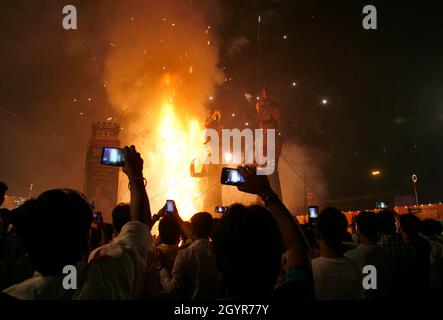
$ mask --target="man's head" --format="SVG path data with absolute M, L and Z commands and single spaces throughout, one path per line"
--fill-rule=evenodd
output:
M 5 182 L 0 181 L 0 206 L 2 206 L 4 202 L 6 193 L 8 189 L 8 187 Z
M 87 252 L 89 245 L 89 231 L 93 218 L 92 211 L 88 202 L 84 196 L 75 190 L 65 189 L 55 189 L 44 192 L 36 199 L 32 199 L 24 203 L 17 211 L 17 222 L 16 224 L 17 232 L 22 239 L 35 269 L 45 276 L 61 274 L 64 266 L 69 265 L 75 265 L 82 260 L 83 255 Z
M 112 211 L 112 220 L 115 234 L 119 234 L 123 226 L 127 223 L 131 221 L 130 208 L 129 204 L 123 203 L 119 203 Z
M 412 240 L 416 239 L 419 235 L 421 225 L 421 221 L 418 217 L 413 214 L 404 214 L 400 216 L 400 227 L 401 233 L 405 241 L 406 240 Z
M 342 212 L 337 209 L 332 207 L 329 207 L 322 210 L 317 219 L 315 232 L 317 241 L 319 242 L 320 246 L 324 245 L 330 247 L 337 248 L 341 246 L 342 242 L 346 235 L 347 229 L 348 224 L 346 218 Z
M 396 234 L 396 220 L 395 216 L 393 212 L 387 210 L 383 210 L 377 214 L 379 222 L 380 228 L 380 232 L 384 235 Z
M 180 227 L 177 221 L 173 216 L 167 215 L 166 214 L 159 222 L 159 226 L 158 226 L 161 243 L 169 245 L 177 245 L 179 241 L 180 237 Z
M 355 222 L 357 226 L 357 233 L 361 240 L 362 236 L 367 240 L 374 242 L 376 241 L 378 236 L 379 230 L 379 224 L 377 215 L 373 212 L 365 212 L 361 212 L 356 218 Z
M 212 227 L 212 217 L 209 213 L 205 212 L 201 212 L 194 214 L 191 219 L 191 232 L 193 236 L 197 239 L 208 239 L 211 233 Z
M 246 207 L 238 203 L 229 207 L 218 223 L 214 239 L 214 246 L 216 254 L 217 266 L 223 277 L 223 284 L 229 296 L 234 297 L 244 297 L 263 296 L 272 291 L 279 273 L 283 248 L 283 241 L 277 224 L 270 213 L 266 208 L 259 206 Z
M 433 219 L 426 219 L 421 222 L 421 231 L 424 236 L 429 236 L 427 237 L 434 236 L 441 236 L 442 234 L 443 228 L 442 224 L 438 221 Z

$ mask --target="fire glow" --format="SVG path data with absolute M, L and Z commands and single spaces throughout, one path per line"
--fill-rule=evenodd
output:
M 104 30 L 105 36 L 117 46 L 110 48 L 105 62 L 104 79 L 109 103 L 116 113 L 114 117 L 125 130 L 120 133 L 121 145 L 135 145 L 144 159 L 144 176 L 147 180 L 147 186 L 152 213 L 156 213 L 165 203 L 167 199 L 175 200 L 179 213 L 185 220 L 202 208 L 205 178 L 191 178 L 190 173 L 190 165 L 194 158 L 198 158 L 204 141 L 201 137 L 204 120 L 208 112 L 208 96 L 214 96 L 215 87 L 223 82 L 225 75 L 217 68 L 218 58 L 218 49 L 211 33 L 206 33 L 208 23 L 205 8 L 186 1 L 173 0 L 160 2 L 153 0 L 136 0 L 123 3 L 116 2 L 103 8 L 106 14 L 113 23 Z M 121 174 L 119 189 L 119 201 L 128 202 L 127 179 Z M 134 17 L 133 21 L 127 17 Z

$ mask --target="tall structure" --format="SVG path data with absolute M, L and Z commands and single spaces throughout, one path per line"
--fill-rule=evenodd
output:
M 191 177 L 200 178 L 200 189 L 202 192 L 204 197 L 203 202 L 203 210 L 212 213 L 216 205 L 217 206 L 222 205 L 222 187 L 220 181 L 221 172 L 223 165 L 222 166 L 221 146 L 219 141 L 218 149 L 219 159 L 218 163 L 214 164 L 214 163 L 203 164 L 200 172 L 196 172 L 194 162 L 191 163 L 190 168 Z M 216 130 L 221 138 L 221 112 L 218 110 L 212 110 L 205 121 L 205 128 Z M 211 144 L 210 141 L 210 137 L 208 136 L 206 141 L 204 141 L 205 148 L 207 152 L 207 157 L 210 157 L 211 153 L 215 151 L 210 149 Z M 206 160 L 202 158 L 203 162 Z
M 280 198 L 282 198 L 278 167 L 282 146 L 282 140 L 280 136 L 279 127 L 280 112 L 277 101 L 268 95 L 265 89 L 262 89 L 260 100 L 256 102 L 257 120 L 259 123 L 259 127 L 264 130 L 264 139 L 263 144 L 264 154 L 267 149 L 267 137 L 266 130 L 271 129 L 275 129 L 276 133 L 275 148 L 275 168 L 274 173 L 268 176 L 272 189 L 277 193 Z
M 88 198 L 94 201 L 94 210 L 102 212 L 104 221 L 110 223 L 112 222 L 111 212 L 113 207 L 117 204 L 118 190 L 119 167 L 101 165 L 102 147 L 120 147 L 119 133 L 120 131 L 120 125 L 116 123 L 106 122 L 97 122 L 92 123 L 91 138 L 88 147 L 86 158 L 84 186 L 84 192 Z

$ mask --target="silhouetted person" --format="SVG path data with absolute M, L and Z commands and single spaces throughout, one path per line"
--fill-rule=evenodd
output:
M 159 227 L 158 225 L 159 233 L 160 243 L 157 247 L 165 257 L 164 263 L 166 268 L 172 270 L 174 263 L 176 257 L 179 251 L 178 245 L 180 238 L 180 227 L 174 216 L 166 215 L 159 221 Z
M 0 208 L 3 205 L 5 198 L 6 193 L 8 189 L 8 187 L 5 182 L 0 181 Z
M 330 207 L 322 210 L 316 222 L 315 235 L 320 248 L 320 257 L 312 260 L 312 267 L 314 278 L 315 291 L 317 299 L 324 300 L 339 300 L 358 299 L 361 286 L 359 273 L 351 260 L 343 256 L 342 251 L 342 242 L 346 235 L 348 223 L 343 213 L 337 209 Z
M 400 229 L 404 242 L 413 246 L 417 257 L 417 295 L 421 298 L 426 297 L 429 293 L 430 270 L 431 252 L 431 246 L 428 241 L 419 235 L 421 222 L 419 218 L 413 214 L 404 214 L 400 216 Z
M 192 244 L 178 253 L 173 266 L 172 271 L 166 267 L 166 261 L 160 254 L 159 258 L 162 260 L 158 267 L 162 286 L 167 293 L 176 298 L 198 300 L 215 298 L 217 293 L 217 275 L 214 252 L 209 241 L 209 237 L 212 227 L 212 216 L 206 212 L 200 212 L 193 215 L 191 219 L 191 224 L 190 233 L 193 240 Z M 179 220 L 178 214 L 174 216 Z
M 376 268 L 376 289 L 365 289 L 361 286 L 361 297 L 364 299 L 386 299 L 391 297 L 391 289 L 392 269 L 390 257 L 381 247 L 377 246 L 377 241 L 380 227 L 377 215 L 373 212 L 362 212 L 355 218 L 355 227 L 359 240 L 359 245 L 358 247 L 347 252 L 344 255 L 355 263 L 358 269 L 361 284 L 364 276 L 363 272 L 364 266 L 371 265 Z
M 430 283 L 431 291 L 434 296 L 443 296 L 443 248 L 442 229 L 442 225 L 439 221 L 432 219 L 426 219 L 421 222 L 421 233 L 424 238 L 430 243 L 431 247 L 431 260 L 430 279 Z
M 222 285 L 224 296 L 228 298 L 245 298 L 264 297 L 268 296 L 279 299 L 300 300 L 314 300 L 314 288 L 309 258 L 309 251 L 308 246 L 297 220 L 293 218 L 278 196 L 271 187 L 267 176 L 257 175 L 256 168 L 251 166 L 238 167 L 246 182 L 237 188 L 241 191 L 257 195 L 264 201 L 266 208 L 259 206 L 246 207 L 242 205 L 232 205 L 220 219 L 214 239 L 218 268 L 222 276 Z M 280 270 L 283 251 L 286 258 L 286 273 L 283 284 L 279 287 L 275 288 Z
M 120 203 L 112 209 L 112 221 L 113 233 L 111 237 L 114 239 L 118 236 L 121 231 L 122 227 L 126 224 L 131 221 L 130 205 L 126 203 Z M 92 251 L 89 255 L 89 261 L 90 261 L 104 255 L 108 254 L 112 249 L 113 245 L 113 241 L 111 239 L 111 242 L 103 245 L 99 247 Z M 103 239 L 104 239 L 105 225 L 102 219 L 99 223 L 99 228 L 101 228 L 100 232 Z
M 392 292 L 393 298 L 411 297 L 416 295 L 416 284 L 415 277 L 417 270 L 417 259 L 413 247 L 403 241 L 401 235 L 396 232 L 396 219 L 394 213 L 387 211 L 382 211 L 377 214 L 379 219 L 380 227 L 380 240 L 378 244 L 389 254 L 394 272 L 392 278 Z
M 133 145 L 131 148 L 125 147 L 125 163 L 123 170 L 129 179 L 131 221 L 123 226 L 117 240 L 109 254 L 101 257 L 86 265 L 82 263 L 89 246 L 89 232 L 93 217 L 90 205 L 84 196 L 77 191 L 66 189 L 49 190 L 43 193 L 36 199 L 28 201 L 20 214 L 17 225 L 17 230 L 24 242 L 36 272 L 32 278 L 8 288 L 3 292 L 20 299 L 133 299 L 136 295 L 147 264 L 147 253 L 152 243 L 149 227 L 151 220 L 149 204 L 143 179 L 143 161 Z M 63 285 L 63 279 L 68 275 L 62 271 L 66 265 L 77 267 L 77 284 L 71 279 L 71 286 L 78 288 L 75 290 L 66 290 Z M 73 274 L 72 268 L 68 273 Z

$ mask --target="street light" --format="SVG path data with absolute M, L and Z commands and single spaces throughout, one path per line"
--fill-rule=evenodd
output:
M 371 175 L 374 176 L 380 176 L 381 174 L 380 170 L 373 170 L 372 172 L 371 170 Z
M 377 185 L 377 196 L 378 200 L 376 201 L 381 201 L 380 198 L 380 181 L 381 171 L 379 169 L 375 169 L 371 171 L 371 175 L 378 181 L 376 181 Z
M 418 206 L 418 195 L 416 185 L 418 181 L 418 178 L 416 174 L 413 174 L 411 178 L 413 183 L 415 198 L 417 208 Z

